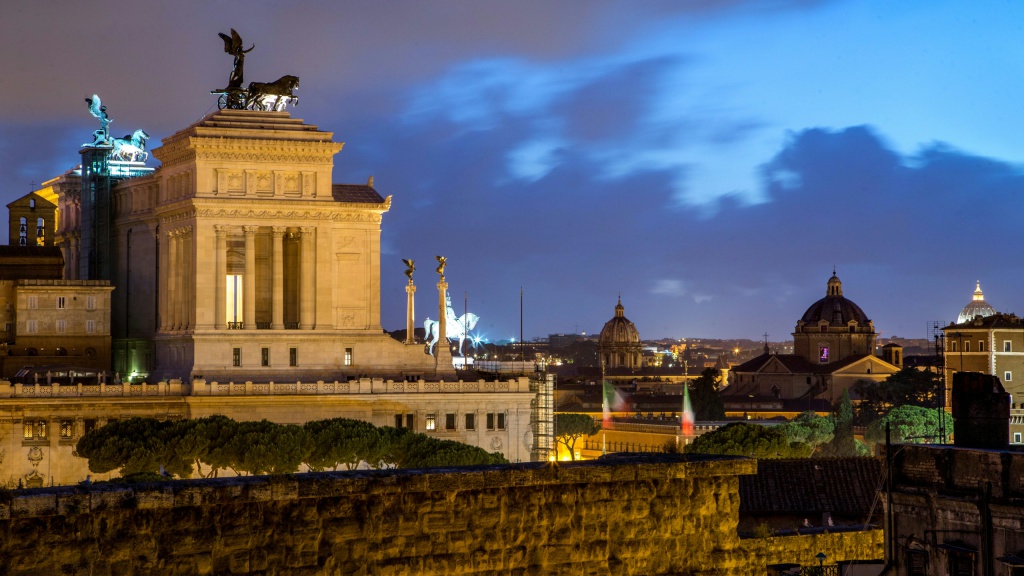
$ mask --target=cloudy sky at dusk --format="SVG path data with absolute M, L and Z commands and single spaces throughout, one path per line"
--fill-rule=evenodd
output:
M 216 33 L 235 28 L 255 49 L 246 59 L 245 80 L 272 80 L 289 73 L 301 77 L 300 104 L 291 112 L 347 143 L 335 161 L 334 182 L 363 182 L 373 174 L 377 190 L 394 198 L 383 224 L 382 287 L 384 327 L 404 326 L 403 258 L 417 259 L 419 320 L 434 301 L 432 256 L 444 253 L 452 298 L 481 315 L 480 333 L 495 340 L 519 335 L 519 287 L 525 288 L 525 336 L 599 329 L 612 314 L 618 294 L 643 337 L 787 338 L 805 308 L 823 295 L 834 264 L 848 296 L 865 310 L 883 336 L 925 337 L 928 322 L 953 320 L 979 281 L 996 310 L 1022 313 L 1024 186 L 1024 3 L 871 0 L 495 1 L 276 2 L 183 0 L 170 2 L 22 2 L 5 7 L 0 22 L 0 190 L 4 204 L 77 163 L 77 151 L 97 126 L 82 98 L 96 91 L 107 106 L 116 136 L 143 127 L 158 141 L 216 109 L 210 90 L 225 85 L 232 63 Z

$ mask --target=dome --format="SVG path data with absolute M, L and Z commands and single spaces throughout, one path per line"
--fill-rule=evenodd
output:
M 615 308 L 615 316 L 604 325 L 599 337 L 599 345 L 605 346 L 610 345 L 638 345 L 640 341 L 639 333 L 634 324 L 624 316 L 624 308 L 621 303 L 621 298 Z
M 996 312 L 984 299 L 983 293 L 980 287 L 980 281 L 978 281 L 972 299 L 962 310 L 956 322 L 960 324 L 973 320 L 977 316 L 987 317 L 994 315 Z
M 867 324 L 871 321 L 858 305 L 843 296 L 841 282 L 834 272 L 828 283 L 826 296 L 811 305 L 803 315 L 800 321 L 806 324 L 816 324 L 823 320 L 834 326 L 845 325 L 852 320 L 860 324 Z

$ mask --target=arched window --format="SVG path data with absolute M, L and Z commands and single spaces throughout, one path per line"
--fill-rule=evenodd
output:
M 19 245 L 23 246 L 27 246 L 27 218 L 21 217 L 19 221 Z

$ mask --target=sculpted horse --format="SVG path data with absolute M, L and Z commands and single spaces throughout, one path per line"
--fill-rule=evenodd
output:
M 144 130 L 138 129 L 131 135 L 127 135 L 122 138 L 116 138 L 111 141 L 113 148 L 110 157 L 113 160 L 117 160 L 129 162 L 144 162 L 148 159 L 148 154 L 145 150 L 147 141 L 149 136 Z
M 473 313 L 467 313 L 457 318 L 449 306 L 446 316 L 446 325 L 447 339 L 458 338 L 459 342 L 458 353 L 464 357 L 463 344 L 468 336 L 469 331 L 473 329 L 479 320 L 479 316 Z M 424 322 L 425 339 L 429 344 L 429 352 L 432 356 L 435 344 L 441 339 L 438 336 L 438 321 L 432 320 L 428 317 Z
M 272 83 L 250 82 L 248 89 L 248 107 L 254 110 L 277 111 L 283 111 L 289 102 L 297 105 L 298 99 L 293 93 L 299 86 L 299 78 L 291 75 L 286 75 Z

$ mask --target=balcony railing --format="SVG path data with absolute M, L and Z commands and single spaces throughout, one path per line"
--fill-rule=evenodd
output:
M 299 322 L 285 322 L 284 325 L 285 329 L 291 330 L 295 330 L 299 329 Z
M 237 330 L 244 329 L 244 322 L 239 321 L 237 322 L 228 322 L 227 325 L 228 329 Z
M 266 330 L 271 328 L 271 323 L 269 322 L 258 322 L 260 321 L 256 322 L 256 328 L 260 330 Z

